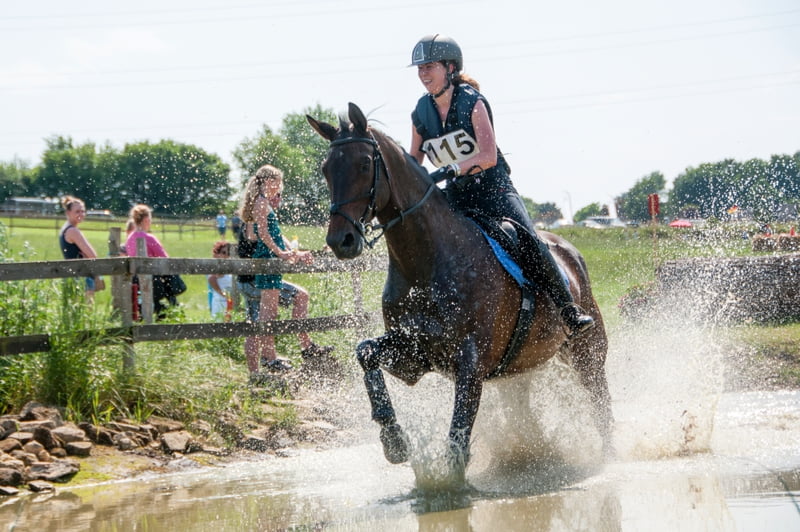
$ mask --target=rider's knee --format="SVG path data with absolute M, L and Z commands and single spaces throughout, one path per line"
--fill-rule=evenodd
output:
M 358 344 L 356 351 L 356 356 L 359 363 L 364 371 L 371 371 L 379 368 L 377 341 L 374 339 L 367 339 Z

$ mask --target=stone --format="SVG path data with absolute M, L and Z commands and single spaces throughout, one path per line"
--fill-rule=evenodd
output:
M 25 432 L 34 432 L 37 428 L 41 428 L 52 429 L 56 428 L 56 423 L 51 420 L 38 420 L 34 421 L 27 421 L 19 423 L 19 430 Z
M 164 433 L 161 437 L 162 447 L 167 453 L 185 452 L 192 440 L 192 435 L 186 431 L 180 430 L 182 431 L 176 431 Z
M 36 493 L 54 491 L 54 487 L 49 482 L 37 481 L 35 480 L 28 483 L 28 487 L 31 491 Z
M 41 451 L 45 449 L 45 448 L 42 444 L 35 440 L 32 440 L 23 445 L 23 451 L 28 453 L 36 455 Z
M 0 441 L 0 450 L 4 453 L 10 453 L 15 450 L 22 449 L 22 443 L 18 440 L 11 438 L 7 438 Z
M 19 486 L 23 481 L 23 476 L 21 472 L 15 469 L 10 468 L 6 467 L 0 467 L 0 485 L 5 486 Z
M 37 461 L 37 459 L 35 455 L 26 452 L 22 450 L 16 450 L 9 454 L 26 465 L 29 465 Z
M 54 447 L 58 446 L 58 442 L 55 437 L 54 437 L 50 428 L 42 426 L 33 429 L 34 440 L 40 443 L 46 449 L 50 449 Z
M 124 451 L 128 451 L 133 449 L 137 446 L 132 439 L 121 433 L 118 433 L 114 439 L 114 443 L 119 450 Z
M 30 465 L 27 469 L 27 477 L 32 480 L 61 481 L 66 481 L 80 470 L 79 464 L 70 460 L 55 460 L 49 463 L 43 462 L 36 462 Z
M 43 449 L 36 453 L 36 456 L 39 462 L 52 462 L 53 458 L 47 450 Z
M 87 457 L 90 456 L 93 444 L 87 440 L 82 442 L 70 442 L 65 444 L 65 449 L 68 455 L 83 457 Z
M 249 435 L 244 437 L 240 440 L 239 445 L 244 449 L 260 452 L 264 452 L 269 451 L 271 447 L 267 440 L 263 438 L 253 435 Z
M 55 447 L 49 450 L 49 452 L 52 458 L 65 458 L 67 457 L 67 453 L 65 449 L 61 447 Z
M 33 440 L 33 434 L 30 432 L 19 431 L 9 434 L 5 439 L 14 439 L 18 441 L 23 445 L 29 441 Z
M 7 435 L 19 430 L 18 425 L 18 421 L 15 419 L 5 417 L 7 418 L 0 419 L 0 439 L 4 439 Z
M 18 494 L 19 494 L 19 490 L 10 486 L 8 486 L 0 485 L 0 496 L 14 496 Z
M 22 421 L 47 420 L 53 420 L 57 426 L 63 423 L 63 419 L 60 412 L 57 408 L 51 408 L 37 402 L 30 402 L 24 405 L 19 414 L 19 419 Z
M 170 432 L 179 431 L 183 430 L 185 427 L 182 422 L 156 416 L 152 416 L 146 421 L 153 426 L 162 434 Z
M 66 424 L 51 431 L 53 435 L 61 441 L 65 443 L 80 441 L 87 441 L 86 433 L 75 425 L 70 424 Z

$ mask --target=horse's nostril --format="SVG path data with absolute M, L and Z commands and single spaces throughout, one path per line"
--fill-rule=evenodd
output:
M 352 233 L 348 233 L 343 240 L 341 244 L 342 248 L 350 248 L 354 245 L 355 241 L 354 237 L 353 237 Z

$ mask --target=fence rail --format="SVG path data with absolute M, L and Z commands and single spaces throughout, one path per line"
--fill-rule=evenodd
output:
M 250 336 L 262 334 L 275 335 L 352 328 L 362 329 L 380 320 L 379 312 L 367 313 L 363 309 L 361 274 L 365 272 L 385 270 L 387 262 L 386 256 L 365 256 L 351 261 L 340 261 L 327 254 L 316 254 L 313 264 L 292 264 L 276 259 L 209 259 L 126 257 L 10 263 L 0 263 L 0 282 L 104 275 L 111 278 L 112 304 L 120 315 L 122 326 L 105 330 L 109 337 L 123 337 L 132 346 L 135 342 Z M 323 273 L 351 273 L 354 309 L 352 314 L 288 320 L 277 320 L 255 323 L 218 323 L 152 324 L 152 276 L 174 274 L 224 274 L 243 275 L 257 274 Z M 51 342 L 49 334 L 0 337 L 0 356 L 32 352 L 49 351 Z M 132 277 L 139 276 L 144 323 L 133 323 L 132 302 Z M 114 233 L 108 244 L 114 246 Z M 74 334 L 87 334 L 91 331 L 81 331 Z

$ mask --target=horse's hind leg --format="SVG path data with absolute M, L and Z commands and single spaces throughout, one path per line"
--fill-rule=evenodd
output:
M 409 457 L 409 446 L 407 437 L 396 420 L 395 412 L 384 379 L 383 372 L 380 368 L 381 355 L 385 353 L 387 345 L 386 336 L 381 338 L 365 340 L 359 344 L 356 350 L 357 358 L 364 372 L 364 381 L 371 405 L 372 417 L 381 427 L 380 437 L 386 459 L 391 463 L 395 464 L 407 461 Z
M 578 338 L 574 339 L 571 345 L 571 362 L 578 374 L 581 384 L 589 391 L 598 428 L 603 439 L 603 451 L 606 456 L 613 456 L 613 443 L 612 439 L 613 425 L 613 416 L 611 406 L 611 399 L 605 369 L 605 363 L 608 345 L 606 334 L 602 324 Z

